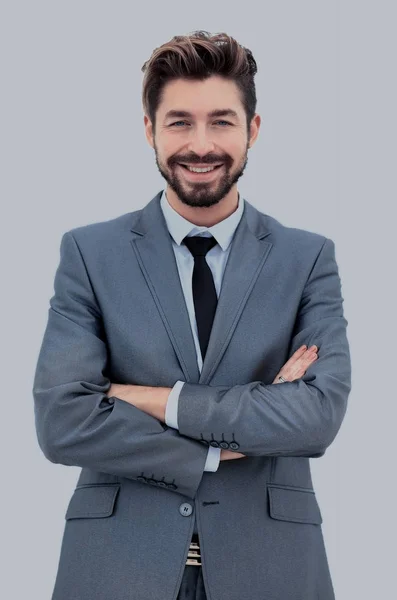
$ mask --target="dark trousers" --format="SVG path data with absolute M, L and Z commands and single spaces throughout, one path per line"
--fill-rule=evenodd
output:
M 180 588 L 178 593 L 177 600 L 207 600 L 202 573 L 202 566 L 186 565 L 184 571 Z

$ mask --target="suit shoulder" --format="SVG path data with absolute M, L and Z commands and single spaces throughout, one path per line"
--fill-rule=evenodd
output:
M 116 239 L 124 233 L 130 231 L 134 216 L 143 209 L 138 209 L 138 210 L 122 214 L 122 215 L 106 220 L 87 224 L 75 227 L 65 232 L 65 234 L 71 234 L 78 243 L 83 242 L 88 240 L 97 242 Z
M 284 224 L 273 216 L 264 213 L 258 210 L 262 218 L 266 229 L 270 231 L 272 235 L 272 241 L 275 243 L 279 242 L 287 244 L 293 249 L 317 248 L 319 251 L 328 238 L 324 234 L 306 229 L 296 227 Z

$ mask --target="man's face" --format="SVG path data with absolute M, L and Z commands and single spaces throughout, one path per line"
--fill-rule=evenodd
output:
M 204 81 L 189 81 L 185 79 L 174 80 L 165 86 L 163 99 L 157 110 L 155 136 L 152 135 L 152 124 L 145 115 L 146 134 L 149 142 L 154 147 L 157 166 L 161 174 L 182 202 L 193 207 L 208 207 L 216 204 L 226 196 L 242 175 L 248 160 L 248 149 L 255 135 L 248 138 L 246 115 L 235 83 L 215 75 Z M 208 173 L 195 173 L 190 171 L 187 165 L 194 167 L 217 167 Z M 256 119 L 252 129 L 256 131 L 260 123 Z M 211 111 L 229 111 L 211 115 Z

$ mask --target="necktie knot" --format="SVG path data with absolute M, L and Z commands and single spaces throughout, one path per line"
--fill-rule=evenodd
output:
M 217 243 L 216 239 L 212 235 L 211 237 L 197 236 L 187 236 L 182 240 L 188 248 L 191 253 L 194 257 L 199 256 L 205 256 L 210 249 L 214 247 Z

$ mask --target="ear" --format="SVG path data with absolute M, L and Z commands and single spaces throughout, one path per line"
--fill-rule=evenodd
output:
M 259 134 L 259 131 L 261 123 L 261 119 L 260 115 L 256 113 L 253 118 L 250 125 L 250 131 L 249 148 L 251 148 L 254 144 Z
M 145 134 L 148 142 L 151 147 L 154 148 L 153 129 L 152 123 L 149 117 L 145 114 L 144 117 Z

